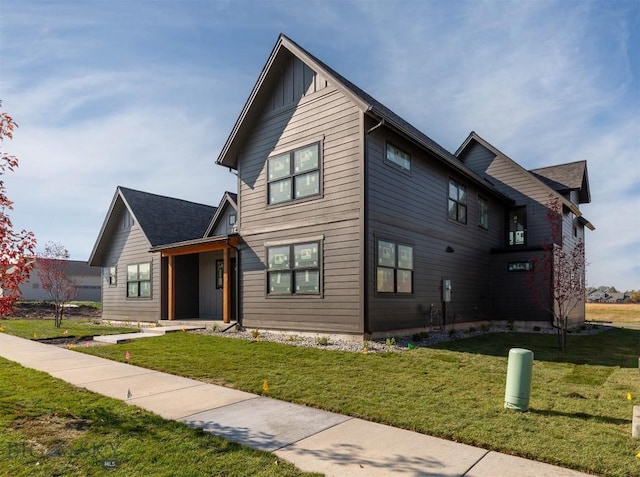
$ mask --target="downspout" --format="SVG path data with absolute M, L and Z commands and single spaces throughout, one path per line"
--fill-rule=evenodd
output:
M 366 334 L 370 334 L 369 303 L 370 292 L 369 287 L 369 271 L 368 252 L 369 231 L 368 218 L 368 157 L 369 135 L 377 129 L 385 125 L 385 120 L 381 119 L 376 125 L 365 131 L 364 137 L 363 166 L 363 190 L 363 210 L 362 210 L 364 226 L 363 227 L 363 243 L 364 251 L 363 255 L 364 265 L 364 275 L 363 279 L 364 297 L 363 305 L 364 321 L 364 330 Z M 362 115 L 363 127 L 367 116 L 364 114 Z

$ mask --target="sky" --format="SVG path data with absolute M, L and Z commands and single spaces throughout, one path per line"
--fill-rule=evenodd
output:
M 88 259 L 118 185 L 217 206 L 225 190 L 236 191 L 236 177 L 215 162 L 281 31 L 344 76 L 453 153 L 472 130 L 527 169 L 582 160 L 587 160 L 592 201 L 580 208 L 597 229 L 587 233 L 587 286 L 614 286 L 619 290 L 640 289 L 640 0 L 424 0 L 420 1 L 214 0 L 0 0 L 0 97 L 3 109 L 20 125 L 12 140 L 0 144 L 1 149 L 20 158 L 19 169 L 3 177 L 14 206 L 11 216 L 15 228 L 34 231 L 41 249 L 49 240 L 63 244 L 77 261 Z

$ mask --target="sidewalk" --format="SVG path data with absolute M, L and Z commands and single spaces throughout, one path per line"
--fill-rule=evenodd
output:
M 328 476 L 387 476 L 542 477 L 588 477 L 582 473 L 362 420 L 276 400 L 198 381 L 88 355 L 0 333 L 0 356 L 30 368 L 42 371 L 75 385 L 141 407 L 165 418 L 179 421 L 254 448 L 269 451 L 293 463 L 302 470 L 320 472 Z

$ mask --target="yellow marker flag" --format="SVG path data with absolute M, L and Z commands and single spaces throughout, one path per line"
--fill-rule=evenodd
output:
M 0 327 L 0 332 L 3 332 L 4 330 L 4 329 L 1 325 Z
M 34 332 L 33 335 L 33 339 L 37 339 L 38 337 L 38 336 L 37 332 Z
M 269 385 L 268 380 L 265 379 L 263 383 L 263 387 L 262 387 L 264 392 L 267 393 L 269 390 Z
M 632 399 L 632 395 L 629 391 L 627 394 L 627 400 L 631 401 Z

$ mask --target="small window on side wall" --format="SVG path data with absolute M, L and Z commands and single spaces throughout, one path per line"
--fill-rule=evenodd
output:
M 117 286 L 117 266 L 111 266 L 109 269 L 108 282 L 109 286 L 113 287 Z
M 151 298 L 151 262 L 127 265 L 127 298 Z
M 398 167 L 402 170 L 406 172 L 411 172 L 411 155 L 390 143 L 387 141 L 386 146 L 385 158 L 386 162 L 391 163 L 393 166 Z

